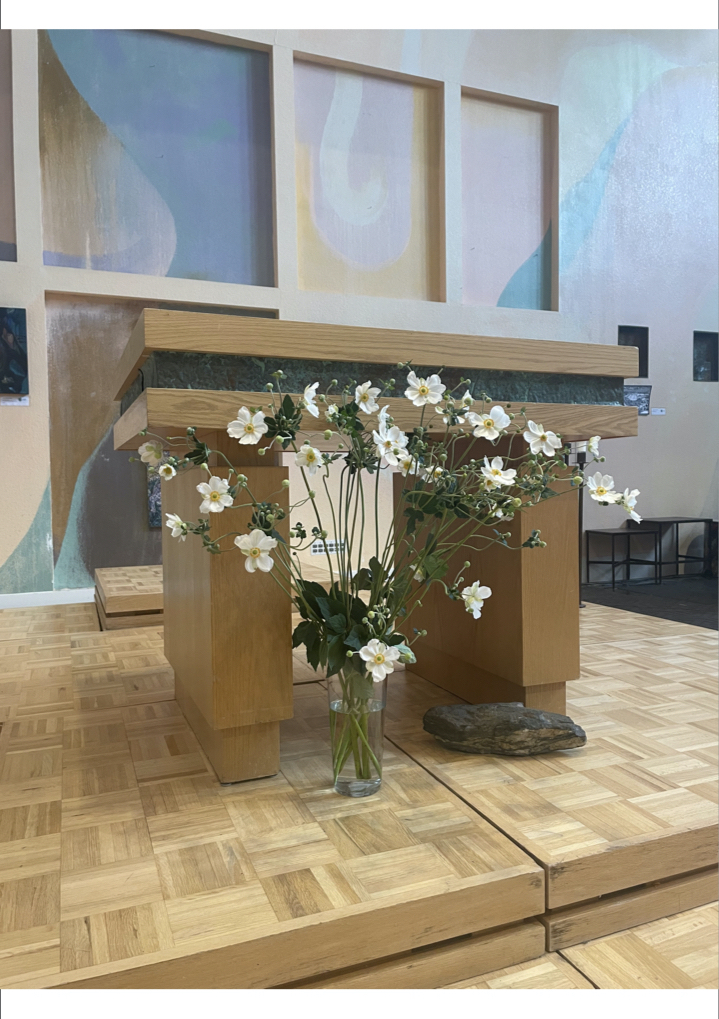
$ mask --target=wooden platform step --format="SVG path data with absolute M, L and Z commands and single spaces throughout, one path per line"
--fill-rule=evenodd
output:
M 543 865 L 547 878 L 547 906 L 554 910 L 717 865 L 716 694 L 716 633 L 695 626 L 676 636 L 662 636 L 663 620 L 656 620 L 658 636 L 631 641 L 599 642 L 583 646 L 583 676 L 569 686 L 568 714 L 589 733 L 585 748 L 529 758 L 479 757 L 447 751 L 421 726 L 427 708 L 459 700 L 410 673 L 395 673 L 389 686 L 387 734 L 396 745 L 475 808 Z
M 274 778 L 221 787 L 174 700 L 166 700 L 167 662 L 141 630 L 78 635 L 47 649 L 6 642 L 14 674 L 25 678 L 2 689 L 9 716 L 0 745 L 0 893 L 4 905 L 0 941 L 0 981 L 4 987 L 186 988 L 258 988 L 301 980 L 538 917 L 544 909 L 544 877 L 541 866 L 400 751 L 387 744 L 383 790 L 367 800 L 349 800 L 332 792 L 325 688 L 317 682 L 296 685 L 294 718 L 284 726 L 282 772 Z M 132 677 L 127 684 L 118 669 L 121 659 Z M 542 928 L 531 932 L 536 946 Z
M 95 570 L 95 602 L 102 630 L 163 625 L 163 589 L 162 566 L 140 566 L 136 567 L 102 568 Z
M 428 946 L 370 965 L 327 974 L 319 978 L 283 986 L 300 989 L 433 989 L 453 981 L 470 980 L 503 966 L 513 966 L 544 955 L 544 931 L 536 920 L 529 921 L 486 933 L 470 935 L 445 944 Z

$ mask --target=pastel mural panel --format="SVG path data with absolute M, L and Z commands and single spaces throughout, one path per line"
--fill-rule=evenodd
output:
M 433 88 L 302 62 L 295 63 L 296 155 L 299 284 L 303 289 L 399 298 L 439 300 L 439 95 Z
M 161 534 L 148 525 L 147 473 L 144 463 L 131 463 L 128 451 L 114 451 L 112 427 L 119 414 L 119 404 L 113 402 L 118 359 L 146 302 L 51 298 L 46 303 L 49 384 L 52 527 L 55 564 L 54 588 L 88 587 L 94 585 L 94 568 L 103 567 L 158 564 L 161 560 Z
M 274 285 L 271 134 L 270 129 L 269 56 L 264 52 L 210 43 L 159 32 L 124 30 L 53 30 L 40 33 L 40 108 L 45 264 L 268 286 Z
M 0 30 L 0 261 L 16 261 L 16 239 L 13 147 L 12 90 L 11 37 L 10 30 Z
M 465 303 L 516 308 L 550 309 L 552 292 L 552 171 L 549 114 L 542 110 L 465 95 L 462 99 L 463 298 Z

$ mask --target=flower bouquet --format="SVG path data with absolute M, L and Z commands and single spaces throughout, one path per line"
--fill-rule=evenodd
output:
M 169 482 L 180 469 L 201 468 L 209 475 L 196 487 L 201 496 L 200 515 L 239 511 L 238 526 L 219 538 L 210 538 L 209 515 L 194 523 L 167 513 L 172 535 L 183 542 L 189 533 L 197 535 L 212 555 L 239 549 L 248 573 L 268 572 L 293 603 L 301 618 L 293 633 L 293 647 L 304 646 L 309 665 L 323 670 L 328 684 L 334 789 L 343 795 L 366 796 L 378 790 L 382 775 L 383 710 L 386 702 L 386 680 L 398 664 L 414 663 L 413 643 L 427 632 L 411 628 L 411 617 L 429 586 L 437 584 L 477 620 L 491 591 L 476 578 L 464 578 L 469 561 L 452 577 L 449 565 L 460 549 L 480 550 L 496 542 L 508 545 L 511 533 L 501 530 L 504 521 L 561 492 L 552 486 L 567 479 L 567 448 L 557 434 L 526 418 L 525 411 L 493 403 L 485 393 L 472 396 L 464 379 L 452 390 L 445 388 L 439 372 L 420 378 L 408 363 L 397 366 L 408 371 L 404 395 L 416 410 L 411 431 L 399 428 L 383 401 L 396 387 L 393 379 L 377 384 L 352 382 L 340 389 L 334 381 L 326 393 L 318 395 L 319 382 L 306 387 L 301 398 L 283 393 L 281 370 L 267 386 L 268 405 L 241 409 L 226 431 L 242 445 L 259 445 L 260 456 L 273 446 L 292 452 L 304 486 L 299 499 L 289 505 L 289 541 L 280 536 L 276 525 L 288 515 L 278 501 L 256 499 L 245 475 L 220 452 L 215 455 L 228 466 L 227 479 L 212 475 L 208 462 L 213 451 L 197 439 L 194 427 L 175 439 L 150 438 L 140 449 L 141 459 Z M 591 478 L 575 471 L 570 480 L 574 487 L 588 486 L 592 498 L 604 505 L 619 504 L 636 520 L 636 491 L 615 492 L 612 478 L 597 471 Z M 379 509 L 380 475 L 389 470 L 402 476 L 391 527 L 381 528 Z M 327 562 L 327 584 L 305 578 L 298 553 L 319 541 Z M 304 423 L 324 416 L 326 451 L 300 439 Z M 163 447 L 182 443 L 189 451 L 181 457 L 165 452 Z M 593 462 L 601 461 L 596 436 L 587 445 Z M 544 546 L 536 529 L 522 547 Z M 330 491 L 330 472 L 339 474 L 338 494 Z M 317 494 L 322 486 L 329 511 L 321 509 Z M 337 541 L 337 553 L 330 552 L 329 535 Z

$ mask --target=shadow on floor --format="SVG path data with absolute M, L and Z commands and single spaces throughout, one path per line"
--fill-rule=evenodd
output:
M 719 626 L 717 620 L 718 602 L 717 597 L 718 583 L 716 578 L 694 577 L 683 577 L 673 580 L 666 580 L 659 584 L 648 583 L 617 586 L 615 590 L 601 585 L 582 585 L 582 600 L 642 614 L 717 630 Z

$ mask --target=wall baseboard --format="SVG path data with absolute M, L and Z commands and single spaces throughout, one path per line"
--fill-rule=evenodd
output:
M 29 592 L 6 594 L 0 594 L 0 610 L 6 609 L 84 603 L 93 602 L 95 588 L 87 588 L 52 591 Z

